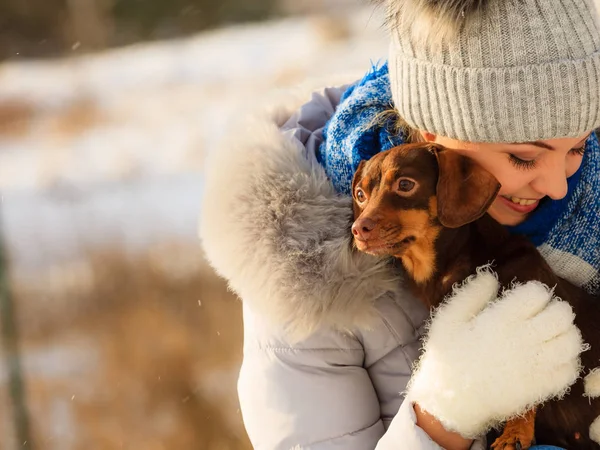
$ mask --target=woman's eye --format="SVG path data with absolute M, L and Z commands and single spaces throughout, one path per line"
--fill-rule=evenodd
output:
M 512 164 L 516 167 L 520 169 L 532 169 L 536 167 L 536 159 L 530 160 L 525 160 L 518 157 L 512 154 L 509 154 L 509 159 Z M 583 156 L 585 153 L 585 144 L 583 146 L 571 149 L 569 152 L 570 155 L 575 156 Z
M 519 158 L 512 154 L 509 154 L 509 159 L 512 164 L 516 167 L 520 169 L 524 169 L 526 170 L 535 168 L 536 164 L 536 160 L 524 160 Z
M 355 193 L 357 201 L 360 203 L 364 202 L 366 200 L 366 196 L 363 190 L 359 188 L 358 188 Z
M 569 153 L 572 155 L 581 156 L 583 156 L 585 153 L 585 145 L 580 147 L 571 149 Z

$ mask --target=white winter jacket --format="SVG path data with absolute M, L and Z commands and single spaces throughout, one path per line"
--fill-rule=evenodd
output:
M 351 199 L 335 192 L 314 155 L 322 139 L 322 128 L 333 113 L 345 87 L 299 92 L 283 96 L 268 111 L 233 129 L 231 138 L 209 157 L 206 168 L 206 180 L 201 219 L 201 237 L 207 257 L 219 274 L 227 279 L 244 304 L 244 358 L 238 382 L 240 403 L 247 432 L 254 447 L 260 450 L 310 449 L 314 450 L 339 449 L 349 450 L 440 449 L 416 424 L 412 405 L 403 403 L 403 392 L 411 374 L 412 363 L 418 356 L 423 322 L 428 316 L 427 308 L 402 289 L 400 274 L 389 263 L 352 250 L 350 227 L 352 219 Z M 483 441 L 475 441 L 473 449 L 484 449 Z

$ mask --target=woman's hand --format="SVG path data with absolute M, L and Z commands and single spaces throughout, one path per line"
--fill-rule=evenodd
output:
M 569 304 L 553 296 L 553 292 L 540 282 L 529 282 L 507 291 L 498 299 L 499 284 L 494 274 L 488 270 L 481 270 L 467 281 L 434 313 L 419 364 L 409 384 L 407 398 L 439 420 L 448 431 L 453 431 L 470 438 L 483 434 L 491 427 L 553 397 L 560 396 L 578 379 L 580 369 L 579 355 L 584 348 L 580 332 L 573 323 L 574 315 Z
M 419 427 L 425 431 L 430 438 L 441 447 L 446 450 L 467 450 L 471 448 L 473 441 L 472 439 L 463 438 L 460 434 L 446 430 L 441 422 L 431 415 L 422 409 L 419 405 L 415 404 L 414 409 L 416 416 L 416 422 Z

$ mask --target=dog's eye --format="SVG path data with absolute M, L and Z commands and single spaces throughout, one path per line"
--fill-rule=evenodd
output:
M 364 192 L 361 188 L 357 188 L 355 192 L 355 194 L 356 198 L 359 203 L 363 203 L 366 199 L 366 195 Z
M 413 180 L 403 178 L 399 180 L 398 186 L 398 190 L 402 192 L 409 192 L 413 190 L 416 184 Z

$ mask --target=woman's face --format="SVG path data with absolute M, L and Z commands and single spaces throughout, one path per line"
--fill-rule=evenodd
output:
M 470 143 L 422 132 L 424 139 L 429 142 L 435 142 L 471 158 L 495 176 L 502 185 L 499 195 L 488 211 L 495 220 L 504 225 L 516 225 L 525 220 L 527 216 L 537 208 L 541 199 L 547 196 L 556 200 L 565 197 L 567 193 L 567 179 L 575 173 L 581 165 L 585 142 L 590 133 L 586 133 L 576 138 L 562 138 L 517 144 Z

